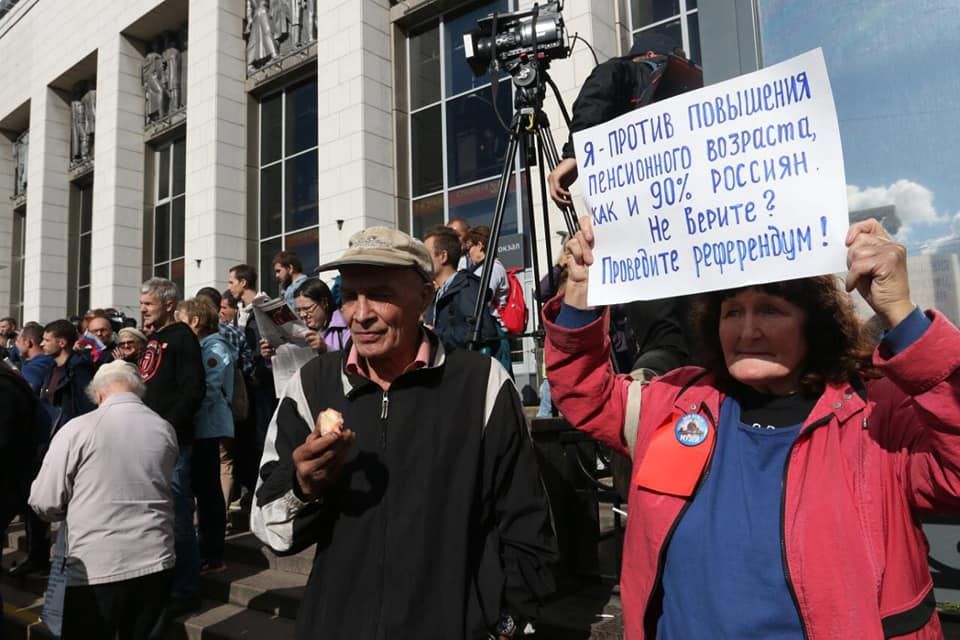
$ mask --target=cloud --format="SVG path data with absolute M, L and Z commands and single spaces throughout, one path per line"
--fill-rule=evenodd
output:
M 848 208 L 852 211 L 884 206 L 894 205 L 899 219 L 905 227 L 917 224 L 927 224 L 943 221 L 933 205 L 933 192 L 922 185 L 905 179 L 901 179 L 887 187 L 869 187 L 862 189 L 854 185 L 847 185 Z
M 951 234 L 930 240 L 924 243 L 921 251 L 925 254 L 947 254 L 960 253 L 960 211 L 952 217 L 950 224 Z

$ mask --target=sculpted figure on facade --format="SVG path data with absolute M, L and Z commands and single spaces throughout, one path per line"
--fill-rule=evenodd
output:
M 14 164 L 14 196 L 19 196 L 26 193 L 28 164 L 29 136 L 29 130 L 25 130 L 17 139 L 13 144 Z
M 269 7 L 268 0 L 248 0 L 249 32 L 247 43 L 247 57 L 248 67 L 253 70 L 276 57 L 277 49 Z
M 89 89 L 83 92 L 88 83 L 81 83 L 80 88 L 75 94 L 79 94 L 79 97 L 71 102 L 71 160 L 75 162 L 82 162 L 93 158 L 96 111 L 96 89 Z
M 148 123 L 156 120 L 166 115 L 165 104 L 165 92 L 164 83 L 165 75 L 163 58 L 159 52 L 159 43 L 154 43 L 144 58 L 141 80 L 145 96 L 145 118 Z
M 300 48 L 316 40 L 316 0 L 246 0 L 246 10 L 243 33 L 247 41 L 246 54 L 249 75 L 255 72 L 260 68 L 275 59 Z
M 316 0 L 299 0 L 300 6 L 300 38 L 298 42 L 301 44 L 306 44 L 315 41 L 317 37 L 316 12 Z
M 177 38 L 172 34 L 167 34 L 164 39 L 165 45 L 162 56 L 164 64 L 164 86 L 168 99 L 167 112 L 171 113 L 180 109 L 183 105 L 181 98 L 181 52 L 177 45 Z

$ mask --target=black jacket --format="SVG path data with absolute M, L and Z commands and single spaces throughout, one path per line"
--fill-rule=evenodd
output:
M 86 389 L 93 377 L 95 367 L 86 355 L 74 352 L 70 354 L 62 369 L 62 374 L 51 389 L 54 373 L 60 369 L 55 364 L 47 370 L 39 392 L 40 401 L 49 409 L 52 418 L 51 426 L 54 431 L 73 418 L 93 410 L 97 407 L 86 394 Z
M 194 417 L 201 404 L 205 391 L 205 373 L 198 339 L 186 324 L 175 322 L 151 335 L 140 360 L 140 371 L 146 386 L 146 393 L 143 399 L 145 404 L 173 426 L 177 434 L 180 445 L 192 443 L 194 436 Z
M 37 423 L 38 402 L 29 386 L 20 376 L 4 365 L 0 364 L 0 533 L 4 532 L 13 518 L 24 510 L 31 482 L 39 468 L 37 454 L 38 441 L 46 435 L 32 432 Z
M 408 372 L 394 381 L 388 393 L 367 379 L 346 374 L 344 367 L 349 350 L 324 354 L 306 364 L 290 381 L 269 429 L 251 520 L 253 533 L 279 553 L 294 553 L 316 544 L 316 557 L 297 621 L 297 639 L 348 640 L 487 638 L 501 613 L 534 617 L 537 601 L 552 590 L 552 579 L 545 564 L 555 556 L 555 539 L 534 451 L 515 387 L 500 364 L 473 351 L 457 350 L 448 354 L 431 334 L 434 354 L 428 367 Z M 293 450 L 305 440 L 320 412 L 329 407 L 339 410 L 356 438 L 337 484 L 317 503 L 304 504 L 294 492 Z
M 466 348 L 475 323 L 474 310 L 480 286 L 480 278 L 474 274 L 467 271 L 457 271 L 444 291 L 434 299 L 424 316 L 427 324 L 431 325 L 446 349 Z M 479 336 L 481 340 L 498 340 L 498 335 L 495 321 L 491 313 L 489 303 L 481 306 L 482 319 Z
M 647 93 L 650 87 L 650 79 L 660 60 L 635 62 L 626 57 L 617 57 L 597 65 L 585 81 L 574 104 L 570 126 L 570 137 L 563 148 L 562 158 L 575 158 L 575 153 L 572 141 L 573 133 L 604 123 L 642 105 L 650 99 Z

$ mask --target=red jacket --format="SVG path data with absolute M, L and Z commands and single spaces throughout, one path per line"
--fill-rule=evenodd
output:
M 960 331 L 934 310 L 931 325 L 914 344 L 890 359 L 876 352 L 873 359 L 885 377 L 860 386 L 830 385 L 808 417 L 787 458 L 781 519 L 781 543 L 786 575 L 808 638 L 942 638 L 927 560 L 928 547 L 917 516 L 960 509 Z M 554 324 L 561 302 L 554 298 L 544 310 L 547 339 L 545 355 L 553 400 L 568 421 L 605 445 L 629 454 L 622 430 L 630 377 L 611 372 L 605 316 L 580 329 L 568 330 Z M 645 489 L 634 482 L 629 497 L 621 582 L 626 639 L 654 638 L 660 608 L 659 581 L 670 535 L 691 499 Z M 681 368 L 645 386 L 633 461 L 636 472 L 659 425 L 672 424 L 677 416 L 692 412 L 703 415 L 715 430 L 723 395 L 703 369 Z M 709 454 L 692 470 L 698 480 L 710 463 Z

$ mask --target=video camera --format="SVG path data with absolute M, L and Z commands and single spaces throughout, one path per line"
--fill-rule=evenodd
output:
M 483 76 L 491 67 L 502 69 L 512 74 L 524 63 L 534 59 L 547 62 L 554 59 L 566 58 L 569 53 L 566 31 L 561 13 L 563 0 L 553 0 L 543 5 L 535 4 L 531 10 L 500 14 L 494 13 L 477 21 L 478 28 L 463 35 L 466 59 L 475 76 Z

